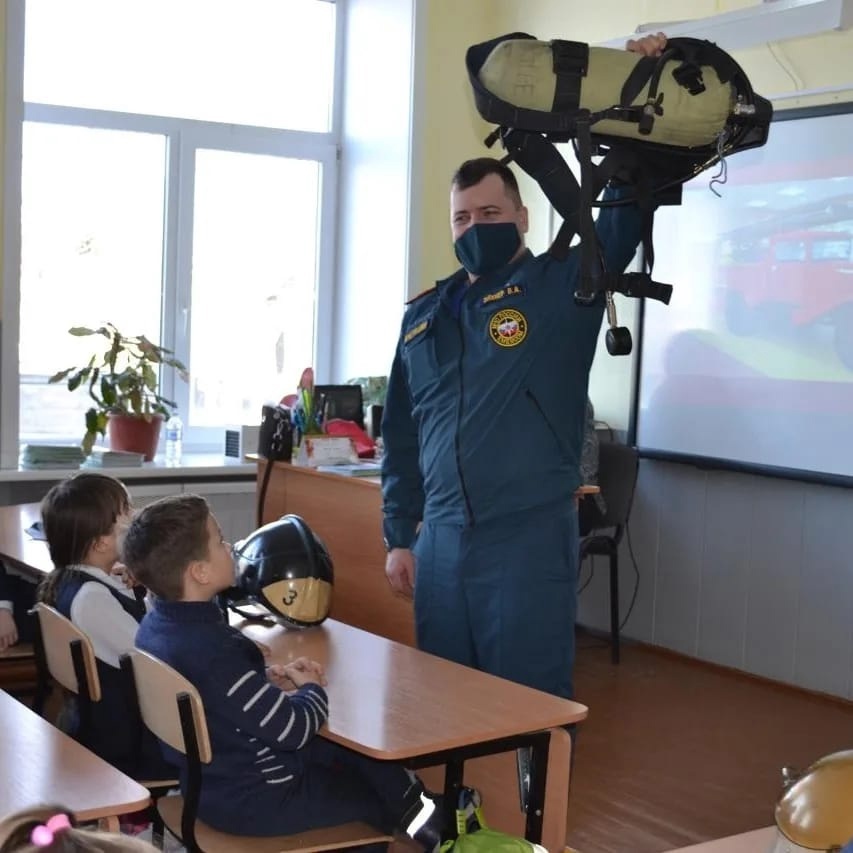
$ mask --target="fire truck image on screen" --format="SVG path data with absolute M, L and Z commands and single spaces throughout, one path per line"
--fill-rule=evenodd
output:
M 836 354 L 847 367 L 853 369 L 853 214 L 853 197 L 847 196 L 787 210 L 760 222 L 729 232 L 722 242 L 721 284 L 725 287 L 724 309 L 727 328 L 736 335 L 760 334 L 763 328 L 799 327 L 814 324 L 831 325 Z

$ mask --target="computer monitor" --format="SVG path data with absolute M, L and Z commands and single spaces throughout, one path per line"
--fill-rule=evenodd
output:
M 314 389 L 315 400 L 319 411 L 328 419 L 338 418 L 355 422 L 361 429 L 365 428 L 362 389 L 360 385 L 342 384 L 344 385 L 316 385 Z

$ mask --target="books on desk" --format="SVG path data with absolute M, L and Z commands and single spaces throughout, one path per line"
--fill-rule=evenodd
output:
M 91 453 L 83 466 L 89 468 L 108 468 L 141 467 L 144 461 L 144 454 L 130 451 L 119 451 L 100 446 L 92 447 Z
M 26 444 L 21 448 L 19 464 L 21 468 L 28 470 L 65 469 L 77 469 L 85 459 L 81 445 L 70 445 Z
M 316 467 L 317 471 L 336 474 L 353 477 L 362 476 L 381 476 L 381 463 L 369 460 L 359 462 L 334 465 L 320 465 Z

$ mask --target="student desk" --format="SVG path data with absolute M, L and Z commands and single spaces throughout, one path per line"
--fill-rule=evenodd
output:
M 327 546 L 334 564 L 335 578 L 331 615 L 335 619 L 409 646 L 415 646 L 413 601 L 394 594 L 385 576 L 386 553 L 382 541 L 381 483 L 378 477 L 348 477 L 281 462 L 268 463 L 266 459 L 258 459 L 258 491 L 271 464 L 263 508 L 263 523 L 270 522 L 288 513 L 299 514 Z M 485 813 L 495 828 L 518 834 L 525 829 L 520 811 L 515 757 L 509 753 L 474 759 L 466 770 L 469 783 L 483 792 Z M 430 770 L 424 773 L 430 784 L 441 784 L 437 772 Z M 566 837 L 558 844 L 545 843 L 553 851 L 562 851 Z M 595 492 L 598 487 L 583 487 L 583 493 Z M 554 778 L 556 770 L 548 776 Z
M 335 589 L 332 617 L 413 648 L 414 633 L 411 601 L 393 595 L 383 573 L 385 554 L 381 541 L 379 480 L 350 478 L 277 463 L 270 484 L 264 520 L 272 520 L 287 512 L 297 512 L 327 541 L 335 563 Z M 465 780 L 483 792 L 486 817 L 498 829 L 520 835 L 525 830 L 526 820 L 520 809 L 515 756 L 511 753 L 486 754 L 469 762 Z M 53 569 L 45 542 L 30 538 L 24 531 L 39 515 L 39 503 L 0 507 L 0 556 L 37 579 Z M 543 831 L 547 849 L 562 851 L 565 842 L 570 748 L 564 730 L 557 730 L 551 740 Z M 375 715 L 384 710 L 386 701 L 399 702 L 399 686 L 390 691 L 387 663 L 390 659 L 403 672 L 403 655 L 412 653 L 393 643 L 377 644 L 359 658 L 368 664 L 365 685 L 379 679 L 369 710 L 353 704 L 353 711 L 381 726 Z M 483 674 L 457 667 L 450 682 L 445 681 L 423 702 L 409 705 L 409 727 L 422 725 L 424 719 L 439 731 L 447 703 L 464 687 L 469 693 Z M 508 682 L 497 680 L 514 697 L 519 690 L 544 701 L 570 705 L 582 712 L 580 716 L 564 718 L 565 723 L 585 718 L 587 709 Z M 441 769 L 428 768 L 423 777 L 431 787 L 442 787 Z M 348 699 L 334 699 L 338 684 L 333 684 L 332 693 L 335 718 L 347 705 Z M 530 730 L 555 728 L 563 723 L 540 719 Z M 311 632 L 287 635 L 288 642 L 307 642 Z M 504 723 L 512 724 L 520 711 L 513 705 Z M 346 683 L 351 677 L 345 673 L 332 679 Z M 504 737 L 507 733 L 498 726 L 494 738 Z M 320 652 L 298 651 L 321 659 Z M 427 706 L 435 709 L 432 718 L 425 713 Z M 433 763 L 440 764 L 445 760 L 437 755 Z M 495 707 L 505 709 L 502 699 Z M 321 658 L 331 667 L 330 658 Z M 375 664 L 369 655 L 377 655 Z
M 773 844 L 777 837 L 776 827 L 768 827 L 762 829 L 686 847 L 670 851 L 668 853 L 770 853 Z
M 42 575 L 52 572 L 53 567 L 45 540 L 33 540 L 25 531 L 32 524 L 40 519 L 40 505 L 36 503 L 0 507 L 0 557 L 22 572 L 31 576 L 36 580 L 40 580 Z
M 298 514 L 324 542 L 330 552 L 335 568 L 335 586 L 331 615 L 336 619 L 411 646 L 415 645 L 413 602 L 394 594 L 385 576 L 386 553 L 382 537 L 381 485 L 379 477 L 351 477 L 321 472 L 287 463 L 275 462 L 270 473 L 263 508 L 263 524 L 289 513 Z M 266 459 L 258 459 L 258 485 L 262 483 L 267 463 Z M 599 492 L 598 486 L 581 486 L 579 496 Z
M 398 760 L 415 769 L 445 764 L 445 791 L 461 783 L 465 759 L 501 753 L 530 745 L 534 756 L 526 826 L 517 829 L 555 853 L 565 847 L 569 775 L 570 740 L 562 726 L 585 719 L 586 707 L 434 656 L 329 618 L 320 626 L 302 631 L 250 622 L 240 626 L 247 635 L 270 646 L 272 662 L 285 663 L 302 655 L 322 662 L 327 672 L 330 715 L 322 736 L 365 755 L 384 760 Z M 487 795 L 483 805 L 489 824 L 501 829 L 501 814 Z M 520 812 L 516 786 L 515 809 Z
M 82 821 L 99 820 L 108 829 L 119 831 L 118 815 L 143 809 L 151 803 L 147 790 L 40 717 L 4 691 L 0 691 L 0 774 L 4 781 L 0 791 L 0 815 L 7 815 L 19 810 L 41 804 L 58 804 L 68 808 Z

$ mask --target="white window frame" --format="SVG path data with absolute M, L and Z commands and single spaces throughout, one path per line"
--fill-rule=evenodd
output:
M 320 378 L 330 375 L 333 353 L 336 212 L 339 181 L 344 4 L 345 0 L 325 0 L 337 4 L 332 130 L 325 133 L 284 130 L 137 114 L 29 103 L 23 101 L 25 0 L 8 0 L 6 9 L 5 82 L 6 98 L 3 173 L 3 289 L 0 319 L 0 468 L 18 468 L 20 385 L 18 350 L 20 335 L 20 306 L 22 135 L 24 121 L 103 129 L 147 132 L 165 136 L 167 157 L 165 197 L 162 297 L 161 342 L 193 370 L 189 360 L 195 151 L 205 149 L 313 160 L 321 165 L 320 226 L 318 242 L 314 369 Z M 185 434 L 185 450 L 209 451 L 221 447 L 221 429 L 190 427 Z M 175 400 L 181 413 L 189 410 L 189 384 L 175 381 L 172 370 L 163 375 L 161 391 L 165 397 Z

